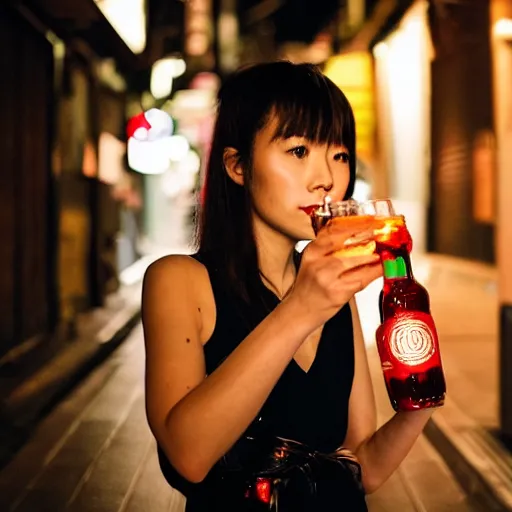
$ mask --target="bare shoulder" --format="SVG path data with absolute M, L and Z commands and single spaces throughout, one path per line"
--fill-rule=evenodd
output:
M 184 255 L 171 255 L 160 258 L 151 264 L 146 271 L 143 283 L 142 306 L 142 313 L 143 319 L 148 316 L 148 312 L 163 308 L 161 304 L 165 304 L 165 310 L 169 313 L 173 310 L 182 314 L 186 314 L 190 320 L 195 319 L 200 333 L 200 341 L 204 342 L 210 331 L 209 327 L 215 319 L 212 315 L 215 311 L 214 298 L 208 273 L 204 265 L 192 257 Z
M 203 264 L 189 256 L 183 255 L 170 255 L 161 258 L 152 263 L 146 271 L 143 284 L 143 301 L 148 299 L 154 294 L 164 293 L 168 300 L 177 295 L 183 298 L 191 293 L 201 293 L 209 284 L 209 279 L 207 271 Z
M 144 278 L 144 282 L 151 285 L 159 283 L 163 280 L 164 283 L 170 280 L 180 282 L 184 280 L 199 280 L 207 276 L 207 271 L 203 264 L 191 257 L 186 255 L 169 255 L 160 258 L 149 265 Z

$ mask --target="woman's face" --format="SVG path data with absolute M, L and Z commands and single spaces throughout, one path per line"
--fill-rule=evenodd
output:
M 256 134 L 253 148 L 251 192 L 256 225 L 261 222 L 295 242 L 301 240 L 314 238 L 310 217 L 300 208 L 322 203 L 325 196 L 329 195 L 333 201 L 339 201 L 344 198 L 350 179 L 348 151 L 344 145 L 315 144 L 302 137 L 272 140 L 277 124 L 275 119 L 268 122 L 266 126 Z

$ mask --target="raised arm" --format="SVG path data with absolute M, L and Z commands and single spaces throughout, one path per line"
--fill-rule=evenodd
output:
M 188 257 L 168 257 L 158 261 L 149 268 L 145 277 L 143 296 L 143 321 L 147 355 L 146 370 L 146 395 L 148 420 L 154 434 L 173 466 L 187 479 L 194 482 L 201 481 L 218 459 L 224 455 L 254 419 L 282 373 L 305 338 L 344 305 L 352 295 L 380 275 L 379 257 L 369 256 L 341 260 L 331 255 L 337 238 L 343 240 L 354 234 L 350 232 L 336 232 L 320 237 L 306 249 L 293 290 L 285 300 L 254 329 L 211 375 L 206 378 L 202 342 L 205 335 L 205 310 L 212 307 L 213 298 L 207 274 L 203 266 Z

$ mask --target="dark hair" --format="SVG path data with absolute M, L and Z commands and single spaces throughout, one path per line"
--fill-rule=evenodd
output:
M 224 279 L 232 293 L 250 303 L 256 297 L 261 286 L 256 247 L 253 235 L 250 192 L 253 145 L 257 132 L 263 128 L 272 115 L 276 116 L 278 124 L 275 136 L 285 138 L 293 136 L 302 136 L 317 143 L 343 143 L 349 151 L 350 181 L 345 198 L 351 197 L 354 185 L 356 162 L 354 117 L 349 102 L 339 88 L 316 67 L 310 64 L 297 64 L 281 61 L 256 65 L 239 70 L 225 82 L 218 93 L 218 111 L 207 172 L 198 234 L 199 250 L 213 264 L 220 278 Z M 244 186 L 236 185 L 228 175 L 223 165 L 223 152 L 228 146 L 237 149 L 244 174 Z

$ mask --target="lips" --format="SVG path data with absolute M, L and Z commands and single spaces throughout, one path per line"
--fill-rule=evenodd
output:
M 322 205 L 319 203 L 311 205 L 298 207 L 300 208 L 299 209 L 303 211 L 309 216 L 310 216 Z

